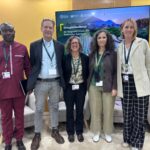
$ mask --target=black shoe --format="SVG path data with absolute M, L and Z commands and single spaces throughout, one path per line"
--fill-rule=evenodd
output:
M 59 129 L 52 129 L 51 135 L 55 140 L 58 144 L 63 144 L 65 142 L 64 139 L 60 134 L 58 130 Z
M 41 139 L 41 134 L 39 133 L 35 133 L 35 135 L 32 141 L 31 146 L 31 150 L 37 150 L 39 148 Z
M 73 141 L 74 143 L 75 138 L 74 140 L 74 135 L 68 135 L 68 141 L 72 143 Z
M 78 134 L 77 137 L 77 138 L 79 142 L 83 142 L 84 140 L 84 138 L 82 134 Z
M 26 150 L 26 149 L 22 140 L 18 140 L 16 144 L 17 144 L 18 150 Z
M 10 143 L 9 145 L 5 145 L 5 150 L 11 150 L 12 149 L 12 145 Z

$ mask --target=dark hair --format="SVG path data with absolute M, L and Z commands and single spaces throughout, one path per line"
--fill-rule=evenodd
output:
M 73 36 L 69 37 L 69 38 L 66 43 L 66 47 L 67 53 L 71 53 L 71 43 L 73 39 L 77 39 L 79 44 L 79 51 L 81 52 L 83 50 L 80 39 L 78 36 Z
M 8 23 L 2 23 L 0 26 L 0 35 L 1 35 L 4 29 L 8 29 L 14 31 L 14 28 L 12 24 Z
M 106 34 L 107 38 L 106 47 L 106 51 L 113 51 L 115 48 L 114 41 L 111 35 L 107 30 L 101 29 L 102 30 L 98 30 L 94 35 L 91 42 L 91 54 L 93 54 L 98 51 L 99 47 L 97 42 L 97 38 L 100 33 L 104 32 Z
M 54 27 L 55 25 L 55 21 L 51 20 L 53 19 L 46 18 L 42 20 L 41 23 L 41 27 L 42 27 L 44 22 L 47 21 L 53 22 L 52 23 Z

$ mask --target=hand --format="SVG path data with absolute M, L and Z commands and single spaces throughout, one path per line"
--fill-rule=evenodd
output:
M 112 92 L 112 96 L 117 96 L 117 90 L 113 89 Z

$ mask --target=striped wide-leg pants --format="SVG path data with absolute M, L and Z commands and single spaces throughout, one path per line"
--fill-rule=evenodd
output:
M 147 117 L 149 101 L 149 96 L 137 97 L 137 94 L 134 79 L 133 75 L 129 75 L 129 81 L 127 82 L 123 82 L 123 96 L 124 94 L 122 101 L 123 112 L 124 122 L 124 127 L 123 134 L 124 142 L 127 143 L 133 147 L 140 148 L 142 148 L 144 143 L 145 133 L 145 128 Z

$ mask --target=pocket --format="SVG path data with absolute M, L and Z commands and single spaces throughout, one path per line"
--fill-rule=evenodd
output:
M 23 57 L 25 56 L 21 55 L 14 55 L 14 57 L 24 58 Z
M 14 55 L 14 60 L 15 62 L 21 64 L 19 63 L 23 63 L 24 57 L 23 55 Z

